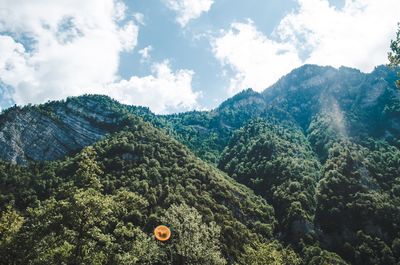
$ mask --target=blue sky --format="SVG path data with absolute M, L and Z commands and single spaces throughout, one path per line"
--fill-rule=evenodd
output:
M 396 25 L 400 18 L 396 10 L 400 10 L 400 1 L 396 0 L 246 0 L 125 0 L 61 0 L 57 1 L 45 0 L 30 1 L 16 0 L 0 0 L 0 107 L 5 108 L 14 103 L 21 105 L 31 103 L 35 104 L 85 93 L 106 94 L 126 104 L 149 106 L 155 113 L 165 113 L 214 108 L 225 99 L 246 88 L 250 87 L 257 91 L 264 90 L 293 69 L 307 63 L 338 67 L 342 65 L 357 68 L 365 72 L 372 71 L 375 66 L 385 63 L 390 41 L 395 35 Z
M 228 28 L 232 22 L 252 19 L 264 33 L 270 34 L 285 14 L 296 8 L 297 4 L 294 0 L 277 0 L 267 1 L 251 0 L 247 1 L 235 0 L 226 0 L 216 1 L 210 10 L 197 19 L 191 21 L 183 28 L 176 22 L 174 11 L 170 10 L 160 1 L 151 0 L 151 1 L 134 0 L 127 2 L 130 9 L 144 14 L 145 24 L 141 29 L 137 48 L 139 50 L 151 45 L 152 49 L 151 55 L 154 60 L 159 61 L 168 58 L 175 69 L 185 68 L 194 70 L 196 74 L 193 78 L 193 90 L 202 91 L 203 96 L 199 100 L 201 106 L 208 108 L 214 107 L 229 96 L 226 90 L 226 81 L 222 76 L 221 65 L 213 55 L 208 36 L 198 37 L 198 35 L 207 34 L 217 36 L 220 29 Z M 121 57 L 120 74 L 125 78 L 137 73 L 144 75 L 149 73 L 149 64 L 139 62 L 141 55 L 137 53 L 126 53 Z

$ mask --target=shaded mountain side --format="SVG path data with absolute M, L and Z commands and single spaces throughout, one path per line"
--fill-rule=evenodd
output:
M 379 66 L 371 74 L 366 74 L 354 69 L 343 67 L 338 69 L 313 65 L 306 65 L 294 70 L 283 77 L 275 84 L 260 94 L 249 89 L 242 92 L 224 102 L 216 109 L 208 112 L 192 112 L 163 116 L 171 124 L 179 140 L 183 142 L 202 158 L 217 165 L 221 152 L 228 143 L 234 131 L 242 126 L 252 119 L 259 117 L 267 117 L 273 115 L 280 119 L 288 119 L 295 122 L 308 136 L 309 128 L 318 116 L 326 116 L 330 121 L 332 126 L 341 133 L 351 137 L 360 142 L 369 137 L 384 139 L 397 146 L 400 133 L 400 91 L 395 87 L 396 72 L 384 66 Z M 323 154 L 320 159 L 324 159 Z
M 322 118 L 311 126 L 309 137 L 305 136 L 301 128 L 292 122 L 279 120 L 273 117 L 254 120 L 235 132 L 229 144 L 222 154 L 219 167 L 239 182 L 246 185 L 262 196 L 274 207 L 278 224 L 277 228 L 280 240 L 293 246 L 301 253 L 307 253 L 312 245 L 337 253 L 350 264 L 396 264 L 400 257 L 398 250 L 400 234 L 400 199 L 399 195 L 400 167 L 400 150 L 382 140 L 366 139 L 362 145 L 354 143 L 353 139 L 332 126 L 330 121 Z M 318 158 L 312 150 L 310 143 L 318 143 L 327 154 L 321 166 Z
M 233 130 L 237 129 L 251 118 L 259 114 L 265 105 L 260 94 L 249 90 L 241 93 L 231 99 L 232 104 L 244 106 L 250 104 L 251 108 L 242 112 L 233 112 L 230 106 L 221 106 L 218 110 L 206 112 L 197 111 L 171 115 L 155 115 L 148 108 L 124 105 L 106 96 L 94 95 L 87 95 L 73 98 L 69 98 L 64 101 L 56 101 L 37 106 L 15 107 L 9 108 L 0 115 L 0 158 L 4 160 L 19 164 L 25 164 L 29 161 L 45 161 L 59 159 L 75 153 L 111 133 L 121 130 L 131 123 L 127 114 L 131 113 L 156 126 L 186 145 L 203 159 L 216 163 L 220 153 L 226 145 Z M 237 98 L 243 98 L 243 102 L 238 102 Z
M 218 167 L 227 173 L 239 182 L 247 185 L 273 205 L 279 222 L 278 229 L 282 239 L 295 245 L 302 241 L 311 243 L 316 241 L 316 230 L 314 226 L 314 217 L 316 204 L 314 199 L 316 186 L 320 178 L 320 164 L 300 127 L 291 122 L 278 120 L 271 117 L 267 119 L 256 119 L 237 131 L 223 153 Z
M 319 182 L 316 192 L 315 226 L 319 228 L 319 242 L 324 248 L 337 253 L 351 264 L 395 264 L 399 263 L 400 213 L 399 185 L 400 177 L 400 151 L 386 142 L 371 140 L 367 145 L 363 146 L 353 143 L 347 139 L 342 139 L 335 142 L 329 150 L 328 160 L 324 164 L 322 171 L 322 178 Z

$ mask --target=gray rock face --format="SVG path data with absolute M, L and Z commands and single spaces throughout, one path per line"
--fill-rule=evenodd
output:
M 19 164 L 25 164 L 30 160 L 38 161 L 55 160 L 78 151 L 104 137 L 106 134 L 116 130 L 120 127 L 122 119 L 115 110 L 110 109 L 104 104 L 100 104 L 96 98 L 85 97 L 78 100 L 72 100 L 65 102 L 50 103 L 45 105 L 45 110 L 38 107 L 15 108 L 3 114 L 0 123 L 0 159 Z

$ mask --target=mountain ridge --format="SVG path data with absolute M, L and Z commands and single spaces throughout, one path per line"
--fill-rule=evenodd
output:
M 299 123 L 306 132 L 313 117 L 320 112 L 328 112 L 335 108 L 339 112 L 347 112 L 355 108 L 359 108 L 357 127 L 365 134 L 370 134 L 362 123 L 369 119 L 363 112 L 383 112 L 383 108 L 376 111 L 374 103 L 381 97 L 386 97 L 397 102 L 400 96 L 394 85 L 396 78 L 395 72 L 383 66 L 376 67 L 369 75 L 352 68 L 342 67 L 338 69 L 313 65 L 305 65 L 292 71 L 260 94 L 250 89 L 241 92 L 220 104 L 216 109 L 209 111 L 198 111 L 166 115 L 155 115 L 148 108 L 125 105 L 105 96 L 94 95 L 69 98 L 65 101 L 56 101 L 34 106 L 8 108 L 0 116 L 0 158 L 17 163 L 25 163 L 30 160 L 41 160 L 58 159 L 74 153 L 110 133 L 120 130 L 126 125 L 127 112 L 141 117 L 157 127 L 167 130 L 170 134 L 190 147 L 194 141 L 199 147 L 200 142 L 209 142 L 210 148 L 202 150 L 194 150 L 196 154 L 206 160 L 216 164 L 218 160 L 218 155 L 227 144 L 232 132 L 253 118 L 266 115 L 275 111 L 285 112 Z M 388 128 L 379 134 L 387 138 L 396 138 L 400 132 L 400 122 L 395 115 L 399 110 L 395 103 L 390 104 L 398 109 L 386 108 L 387 113 L 375 119 L 375 123 L 384 129 L 380 121 Z M 47 125 L 38 128 L 30 127 L 30 120 L 34 125 L 42 123 Z M 54 143 L 53 147 L 45 142 Z M 33 144 L 39 151 L 32 149 Z M 39 138 L 44 135 L 45 140 Z M 74 132 L 79 131 L 79 136 Z M 29 143 L 26 147 L 23 143 Z
M 166 115 L 156 115 L 147 108 L 121 104 L 107 96 L 85 95 L 35 106 L 13 107 L 0 114 L 0 253 L 5 259 L 5 264 L 18 262 L 80 264 L 94 262 L 98 264 L 168 264 L 167 257 L 182 265 L 189 260 L 194 264 L 249 264 L 249 260 L 266 260 L 287 265 L 365 264 L 394 265 L 400 262 L 400 137 L 400 93 L 395 84 L 396 72 L 382 65 L 368 74 L 349 68 L 336 68 L 307 65 L 294 70 L 261 94 L 248 88 L 222 103 L 219 107 L 210 111 L 195 111 Z M 150 235 L 153 228 L 163 222 L 171 226 L 174 237 L 171 242 L 172 252 L 154 242 Z

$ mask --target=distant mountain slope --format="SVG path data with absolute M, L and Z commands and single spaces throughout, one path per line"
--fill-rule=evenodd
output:
M 371 74 L 365 74 L 355 69 L 342 67 L 338 69 L 330 67 L 321 67 L 313 65 L 306 65 L 292 71 L 271 87 L 263 92 L 266 101 L 275 107 L 281 108 L 290 113 L 303 129 L 307 130 L 313 118 L 319 114 L 329 114 L 335 116 L 336 122 L 341 122 L 346 129 L 349 136 L 362 137 L 366 136 L 379 137 L 389 140 L 400 137 L 400 118 L 399 113 L 400 91 L 395 87 L 396 72 L 384 66 L 379 66 Z
M 324 116 L 331 121 L 330 126 L 341 133 L 359 140 L 371 137 L 378 139 L 384 139 L 398 146 L 398 140 L 400 136 L 400 91 L 395 87 L 396 72 L 384 66 L 379 66 L 371 74 L 366 74 L 354 69 L 342 67 L 338 69 L 313 65 L 304 65 L 283 77 L 275 84 L 260 94 L 249 89 L 238 94 L 224 102 L 217 109 L 207 112 L 190 112 L 174 115 L 169 115 L 164 117 L 174 128 L 179 140 L 191 148 L 197 155 L 206 160 L 217 164 L 220 158 L 221 151 L 226 147 L 234 131 L 242 126 L 252 119 L 259 117 L 265 117 L 273 115 L 280 119 L 294 121 L 308 135 L 311 125 L 316 122 L 318 117 Z
M 267 102 L 264 101 L 262 95 L 249 89 L 241 92 L 224 102 L 215 110 L 199 112 L 198 111 L 162 116 L 165 120 L 173 129 L 175 138 L 182 142 L 186 145 L 204 160 L 217 164 L 221 153 L 228 143 L 233 131 L 239 128 L 252 119 L 260 115 L 267 108 Z

